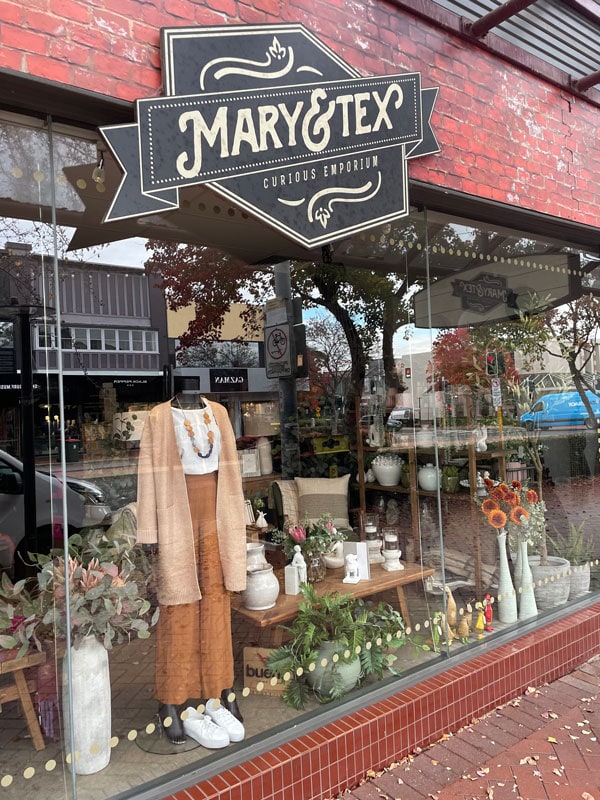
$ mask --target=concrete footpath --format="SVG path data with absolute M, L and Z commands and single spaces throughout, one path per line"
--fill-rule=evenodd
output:
M 528 688 L 525 694 L 496 709 L 455 733 L 445 735 L 441 740 L 401 761 L 366 775 L 360 785 L 337 796 L 344 800 L 494 800 L 600 800 L 600 653 L 571 673 L 551 684 Z

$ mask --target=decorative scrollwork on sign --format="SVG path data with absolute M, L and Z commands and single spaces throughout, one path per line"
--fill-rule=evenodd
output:
M 333 205 L 337 203 L 352 203 L 365 202 L 376 196 L 382 185 L 381 172 L 377 172 L 377 182 L 370 181 L 358 187 L 333 187 L 322 190 L 313 195 L 307 206 L 307 215 L 310 222 L 318 221 L 325 229 L 333 213 Z M 294 200 L 286 200 L 278 197 L 280 203 L 291 206 L 298 206 L 304 203 L 304 199 Z M 325 203 L 321 202 L 327 197 L 331 198 Z
M 261 61 L 239 58 L 224 57 L 211 60 L 203 67 L 200 76 L 200 88 L 203 92 L 206 88 L 206 78 L 209 71 L 214 70 L 213 78 L 217 81 L 225 77 L 233 75 L 257 78 L 264 80 L 271 80 L 282 77 L 289 73 L 294 65 L 294 51 L 292 47 L 283 47 L 276 36 L 266 53 L 266 59 Z M 310 66 L 296 68 L 298 72 L 310 71 L 321 76 L 321 72 Z M 216 67 L 220 64 L 228 64 L 217 69 Z

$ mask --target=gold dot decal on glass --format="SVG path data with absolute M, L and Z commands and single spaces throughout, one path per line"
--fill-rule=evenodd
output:
M 33 173 L 33 177 L 36 182 L 41 183 L 44 179 L 44 173 L 40 170 L 35 170 Z
M 242 696 L 244 697 L 248 697 L 250 694 L 250 690 L 248 687 L 244 687 L 242 691 Z M 287 674 L 289 674 L 288 672 Z
M 28 780 L 34 777 L 36 771 L 35 768 L 31 767 L 27 767 L 24 771 L 23 773 L 23 777 L 27 780 Z
M 263 681 L 259 681 L 256 687 L 258 692 L 262 692 L 264 689 L 264 683 Z
M 112 736 L 109 742 L 110 747 L 113 749 L 119 744 L 119 737 L 115 736 Z M 155 727 L 154 724 L 153 727 Z
M 2 776 L 0 780 L 0 785 L 4 788 L 9 787 L 13 782 L 13 777 L 9 774 Z
M 47 772 L 51 772 L 55 769 L 56 769 L 57 764 L 56 760 L 52 759 L 50 759 L 45 763 L 44 767 Z
M 17 167 L 13 167 L 11 170 L 12 176 L 18 179 L 19 179 L 23 177 L 23 172 L 21 168 Z
M 81 189 L 83 190 L 87 188 L 87 182 L 84 178 L 81 178 L 77 179 L 76 184 L 77 188 Z
M 127 735 L 128 740 L 130 741 L 134 741 L 137 737 L 138 734 L 136 729 L 131 729 Z

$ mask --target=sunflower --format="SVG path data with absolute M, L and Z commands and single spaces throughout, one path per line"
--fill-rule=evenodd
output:
M 513 492 L 514 491 L 510 491 L 505 494 L 504 501 L 507 505 L 513 508 L 520 504 L 520 499 L 517 493 Z
M 535 490 L 531 489 L 528 489 L 526 493 L 526 501 L 531 504 L 535 504 L 538 503 L 539 497 L 538 498 L 538 494 Z
M 498 529 L 504 528 L 506 524 L 507 520 L 507 515 L 499 508 L 494 510 L 489 514 L 487 516 L 487 521 L 493 528 Z
M 510 521 L 519 526 L 521 525 L 523 520 L 527 521 L 529 518 L 529 512 L 524 509 L 521 505 L 517 505 L 513 508 L 512 508 L 509 515 Z
M 487 498 L 481 503 L 481 508 L 484 514 L 489 514 L 493 511 L 499 509 L 499 505 L 494 499 Z
M 516 491 L 518 492 L 522 490 L 523 486 L 521 482 L 517 480 L 513 480 L 511 483 L 511 487 Z

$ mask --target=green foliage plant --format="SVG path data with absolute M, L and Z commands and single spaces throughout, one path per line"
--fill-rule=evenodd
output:
M 133 550 L 131 539 L 122 528 L 116 536 L 98 529 L 89 529 L 89 534 L 76 534 L 70 537 L 67 558 L 63 550 L 53 550 L 49 555 L 29 554 L 32 562 L 37 568 L 35 577 L 13 583 L 7 574 L 3 573 L 0 585 L 0 649 L 18 649 L 17 659 L 32 649 L 42 650 L 44 639 L 66 639 L 76 646 L 88 635 L 94 635 L 108 649 L 133 637 L 149 638 L 149 627 L 157 622 L 158 610 L 151 614 L 151 603 L 146 596 L 149 571 L 138 547 Z
M 333 592 L 319 596 L 311 584 L 302 584 L 301 590 L 303 598 L 299 605 L 298 613 L 290 626 L 283 626 L 290 636 L 289 640 L 272 652 L 267 661 L 269 670 L 280 675 L 286 683 L 283 700 L 297 710 L 304 709 L 313 693 L 319 702 L 326 703 L 339 698 L 345 692 L 338 667 L 360 658 L 362 674 L 361 681 L 372 675 L 381 679 L 387 670 L 393 672 L 392 666 L 396 659 L 393 651 L 406 644 L 405 624 L 401 614 L 385 603 L 372 604 L 348 594 Z M 326 642 L 335 642 L 337 646 L 332 658 L 333 685 L 326 696 L 313 692 L 307 681 L 307 675 L 314 670 L 320 646 Z
M 578 525 L 570 521 L 568 534 L 563 534 L 554 526 L 555 535 L 548 537 L 557 555 L 568 560 L 572 566 L 580 566 L 591 562 L 594 557 L 594 542 L 592 538 L 585 535 L 584 530 L 585 523 L 583 522 Z

